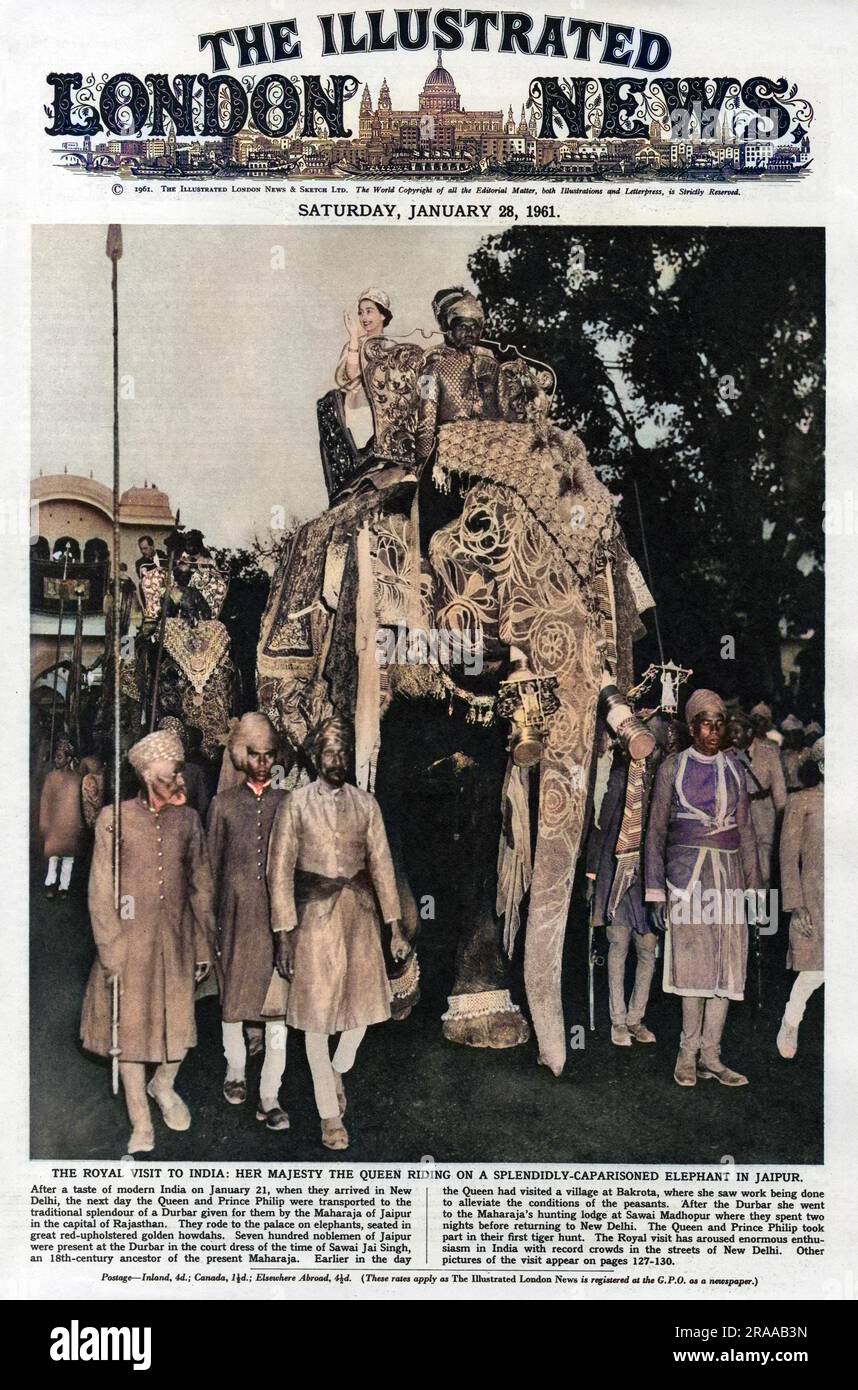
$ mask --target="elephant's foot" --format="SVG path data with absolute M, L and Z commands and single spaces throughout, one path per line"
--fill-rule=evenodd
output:
M 508 990 L 497 990 L 451 996 L 448 1000 L 449 1010 L 442 1016 L 444 1036 L 450 1041 L 465 1046 L 497 1049 L 518 1046 L 529 1039 L 529 1027 L 517 1006 L 512 1003 Z

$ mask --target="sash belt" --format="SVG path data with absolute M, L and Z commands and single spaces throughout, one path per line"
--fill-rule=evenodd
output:
M 347 887 L 359 887 L 370 888 L 371 882 L 367 871 L 364 867 L 350 877 L 330 877 L 298 869 L 295 875 L 295 886 L 296 906 L 302 908 L 311 902 L 325 901 L 338 897 Z

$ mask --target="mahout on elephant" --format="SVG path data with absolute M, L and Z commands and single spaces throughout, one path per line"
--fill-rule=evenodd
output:
M 123 662 L 123 688 L 136 708 L 138 720 L 154 727 L 163 716 L 177 716 L 187 727 L 200 730 L 202 751 L 209 759 L 219 754 L 229 728 L 234 706 L 234 670 L 230 655 L 230 636 L 220 618 L 229 583 L 210 557 L 199 532 L 185 532 L 179 526 L 167 539 L 167 563 L 143 565 L 139 572 L 142 620 L 135 642 L 133 662 Z
M 318 405 L 320 446 L 331 506 L 285 542 L 274 577 L 257 651 L 258 702 L 299 756 L 323 719 L 337 713 L 355 721 L 355 780 L 377 794 L 388 827 L 408 938 L 414 939 L 419 913 L 407 879 L 427 842 L 437 849 L 433 876 L 416 884 L 422 905 L 437 898 L 458 917 L 456 954 L 443 1022 L 449 1040 L 478 1047 L 510 1047 L 528 1039 L 528 1021 L 510 995 L 509 966 L 524 918 L 524 991 L 542 1062 L 559 1075 L 567 1057 L 560 976 L 573 879 L 590 795 L 598 716 L 642 757 L 653 741 L 624 696 L 633 684 L 632 645 L 652 598 L 626 546 L 610 494 L 592 471 L 581 439 L 551 422 L 552 370 L 517 351 L 488 342 L 478 299 L 456 285 L 436 294 L 433 307 L 444 344 L 427 352 L 377 331 L 353 342 L 347 364 L 353 391 L 356 371 L 372 415 L 372 435 L 360 448 L 348 434 L 343 385 Z

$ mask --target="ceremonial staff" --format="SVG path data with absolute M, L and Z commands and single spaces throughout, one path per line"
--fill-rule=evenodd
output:
M 111 1081 L 113 1094 L 117 1095 L 119 1091 L 119 1061 L 121 1054 L 121 1049 L 119 1045 L 119 1011 L 120 999 L 119 976 L 114 974 L 111 978 L 111 1042 L 109 1053 L 111 1060 Z
M 114 747 L 113 751 L 114 853 L 113 860 L 114 908 L 118 913 L 120 902 L 120 778 L 121 756 L 120 731 L 120 662 L 121 658 L 120 607 L 121 602 L 119 505 L 120 501 L 119 441 L 118 297 L 118 262 L 122 254 L 122 233 L 119 224 L 111 224 L 108 228 L 106 252 L 112 263 L 113 367 L 113 533 L 112 537 L 113 561 L 113 602 L 112 625 L 113 665 L 113 715 Z
M 763 1005 L 763 998 L 762 947 L 760 925 L 757 908 L 752 926 L 752 937 L 756 978 L 756 1008 L 761 1011 Z
M 82 607 L 82 583 L 75 584 L 76 612 L 68 695 L 68 719 L 69 731 L 74 737 L 75 746 L 78 751 L 81 745 L 81 708 L 83 669 L 82 655 L 83 618 Z
M 593 919 L 595 911 L 596 896 L 594 882 L 593 887 L 593 895 L 589 903 L 588 922 L 588 1010 L 589 1028 L 591 1032 L 596 1030 L 595 1011 L 595 967 L 604 963 L 604 956 L 600 954 L 596 945 Z
M 118 262 L 122 254 L 122 233 L 119 224 L 111 224 L 108 228 L 106 252 L 112 263 L 113 367 L 113 532 L 112 540 L 113 572 L 112 644 L 113 648 L 113 730 L 114 734 L 113 765 L 113 868 L 114 910 L 118 913 L 120 905 L 120 861 L 121 827 L 120 773 L 121 765 L 120 720 L 120 668 L 121 654 L 120 609 L 121 602 L 119 504 L 120 500 L 119 446 L 118 293 Z M 119 1000 L 119 976 L 114 974 L 111 981 L 112 1009 L 111 1048 L 113 1093 L 118 1094 L 120 1050 L 118 1044 Z
M 64 616 L 64 609 L 65 587 L 71 550 L 70 546 L 67 541 L 63 553 L 64 559 L 63 572 L 59 587 L 59 613 L 57 633 L 51 711 L 50 739 L 49 743 L 50 757 L 53 758 L 56 715 L 57 687 L 62 639 L 62 627 Z
M 591 906 L 588 927 L 588 1004 L 589 1024 L 590 1032 L 595 1031 L 595 1007 L 594 984 L 594 931 L 592 919 L 592 903 Z

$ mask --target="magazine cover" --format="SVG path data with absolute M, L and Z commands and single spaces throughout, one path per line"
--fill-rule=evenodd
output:
M 727 1301 L 710 1360 L 808 1360 L 806 1318 L 783 1308 L 769 1340 L 744 1303 L 854 1299 L 855 971 L 847 911 L 855 896 L 853 791 L 855 218 L 850 152 L 854 8 L 620 3 L 583 19 L 558 6 L 336 10 L 296 0 L 287 19 L 255 19 L 234 0 L 186 0 L 125 10 L 50 2 L 4 25 L 6 325 L 2 601 L 10 762 L 1 782 L 8 845 L 3 1157 L 5 1297 L 57 1301 L 50 1358 L 159 1364 L 140 1326 L 101 1328 L 91 1301 L 317 1298 L 531 1298 L 671 1302 L 678 1346 L 704 1302 Z

